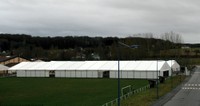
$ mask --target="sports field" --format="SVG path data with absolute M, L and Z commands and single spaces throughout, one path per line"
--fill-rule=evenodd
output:
M 117 79 L 77 79 L 57 78 L 0 78 L 0 105 L 13 106 L 68 106 L 99 106 L 107 102 L 116 98 L 117 98 Z M 128 79 L 130 80 L 121 80 L 121 87 L 125 86 L 130 85 L 134 86 L 134 88 L 138 88 L 144 86 L 148 84 L 148 80 L 132 80 Z

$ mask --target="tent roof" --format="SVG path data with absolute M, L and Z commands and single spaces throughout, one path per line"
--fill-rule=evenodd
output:
M 49 62 L 23 62 L 12 67 L 8 70 L 90 70 L 105 71 L 118 70 L 118 61 L 53 61 Z M 165 70 L 170 68 L 166 61 L 120 61 L 120 70 L 127 70 L 148 71 Z
M 98 62 L 95 61 L 85 61 L 85 63 L 76 69 L 79 70 L 87 70 Z
M 110 71 L 108 70 L 117 70 L 117 61 L 105 61 L 105 64 L 104 64 L 98 69 L 103 71 L 104 70 Z
M 168 60 L 167 62 L 169 65 L 171 67 L 175 65 L 178 67 L 180 67 L 180 65 L 174 60 Z
M 105 63 L 106 65 L 106 61 L 93 61 L 96 63 L 91 66 L 87 68 L 89 69 L 87 70 L 99 70 Z
M 171 60 L 167 61 L 167 62 L 173 71 L 180 71 L 180 65 L 174 60 Z
M 17 70 L 22 69 L 20 68 L 27 65 L 25 64 L 29 64 L 31 62 L 22 62 L 8 69 L 11 70 Z

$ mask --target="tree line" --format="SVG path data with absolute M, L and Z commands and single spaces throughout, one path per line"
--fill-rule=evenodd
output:
M 115 60 L 118 58 L 125 60 L 138 59 L 146 59 L 158 57 L 163 58 L 172 56 L 171 52 L 166 52 L 170 49 L 180 48 L 182 44 L 182 37 L 173 32 L 169 32 L 164 34 L 160 39 L 153 37 L 152 33 L 139 34 L 124 38 L 112 37 L 99 37 L 77 36 L 68 36 L 60 37 L 62 36 L 52 37 L 44 37 L 34 36 L 22 34 L 0 34 L 0 50 L 1 54 L 10 55 L 19 55 L 23 56 L 27 58 L 35 58 L 51 60 L 92 60 L 96 59 L 107 60 Z M 117 42 L 122 42 L 128 45 L 139 45 L 139 48 L 135 49 L 131 49 L 121 46 L 117 47 Z M 173 55 L 174 57 L 177 53 Z

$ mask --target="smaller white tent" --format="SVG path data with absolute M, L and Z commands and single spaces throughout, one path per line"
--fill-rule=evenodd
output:
M 0 65 L 0 74 L 7 74 L 8 72 L 9 67 L 5 66 L 1 64 Z
M 177 62 L 176 60 L 168 60 L 167 62 L 171 68 L 172 70 L 172 72 L 179 72 L 180 70 L 180 66 Z

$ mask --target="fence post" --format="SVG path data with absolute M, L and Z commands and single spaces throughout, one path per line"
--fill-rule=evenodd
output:
M 113 101 L 111 101 L 111 106 L 113 106 Z

